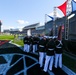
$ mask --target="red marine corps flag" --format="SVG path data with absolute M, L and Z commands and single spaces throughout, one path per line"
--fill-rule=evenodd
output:
M 62 40 L 62 26 L 59 26 L 58 29 L 58 40 Z

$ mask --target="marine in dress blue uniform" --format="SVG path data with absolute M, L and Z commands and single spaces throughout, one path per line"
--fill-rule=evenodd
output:
M 45 37 L 43 37 L 43 38 L 39 40 L 39 60 L 40 68 L 42 68 L 44 63 L 44 59 L 46 54 L 46 44 L 47 42 Z
M 47 53 L 46 51 L 46 57 L 44 67 L 43 71 L 45 72 L 49 71 L 47 70 L 49 69 L 51 72 L 52 70 L 54 59 L 54 55 L 55 43 L 53 39 L 51 38 L 47 44 L 47 51 L 46 49 Z M 49 68 L 48 68 L 48 67 L 49 67 Z
M 55 54 L 55 68 L 59 68 L 57 67 L 62 68 L 62 58 L 63 46 L 61 40 L 56 40 L 55 43 L 56 43 Z

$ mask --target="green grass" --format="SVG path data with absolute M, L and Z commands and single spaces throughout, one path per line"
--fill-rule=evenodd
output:
M 15 38 L 12 42 L 17 44 L 21 46 L 23 46 L 24 45 L 23 40 L 16 39 Z
M 0 35 L 0 40 L 13 40 L 14 39 L 14 35 Z
M 15 39 L 14 36 L 15 35 L 0 35 L 0 40 L 12 40 L 12 42 L 17 44 L 21 46 L 25 45 L 23 44 L 23 40 L 18 39 L 18 37 L 17 35 Z

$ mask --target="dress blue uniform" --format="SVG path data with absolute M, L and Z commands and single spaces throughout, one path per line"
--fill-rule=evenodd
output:
M 62 68 L 62 44 L 61 40 L 56 40 L 55 43 L 56 43 L 55 56 L 55 68 L 59 68 L 57 67 Z
M 46 48 L 46 44 L 47 42 L 45 37 L 43 37 L 43 38 L 39 40 L 39 62 L 41 69 L 43 66 L 43 64 L 46 53 L 45 54 L 46 50 L 45 52 Z
M 31 39 L 30 36 L 26 36 L 26 38 L 25 36 L 23 40 L 24 44 L 24 50 L 25 52 L 29 52 L 30 50 Z
M 48 65 L 49 67 L 50 72 L 51 71 L 53 66 L 54 56 L 55 43 L 53 39 L 51 38 L 47 44 L 47 51 L 46 49 L 47 53 L 46 51 L 46 57 L 44 67 L 43 71 L 47 72 L 48 70 Z
M 39 38 L 36 36 L 34 36 L 33 39 L 33 44 L 32 42 L 33 46 L 33 53 L 35 53 L 38 49 Z

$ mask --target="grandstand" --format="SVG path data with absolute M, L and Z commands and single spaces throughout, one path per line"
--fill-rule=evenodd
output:
M 26 35 L 27 35 L 27 31 L 30 29 L 32 33 L 33 29 L 34 31 L 37 25 L 38 27 L 39 23 L 34 23 L 36 24 L 33 24 L 26 26 L 22 29 L 22 32 Z
M 26 35 L 27 35 L 27 32 L 30 28 L 31 32 L 32 35 L 37 34 L 44 33 L 45 31 L 44 32 L 45 28 L 44 26 L 40 26 L 40 23 L 36 23 L 34 24 L 33 24 L 26 26 L 22 29 L 22 33 Z

